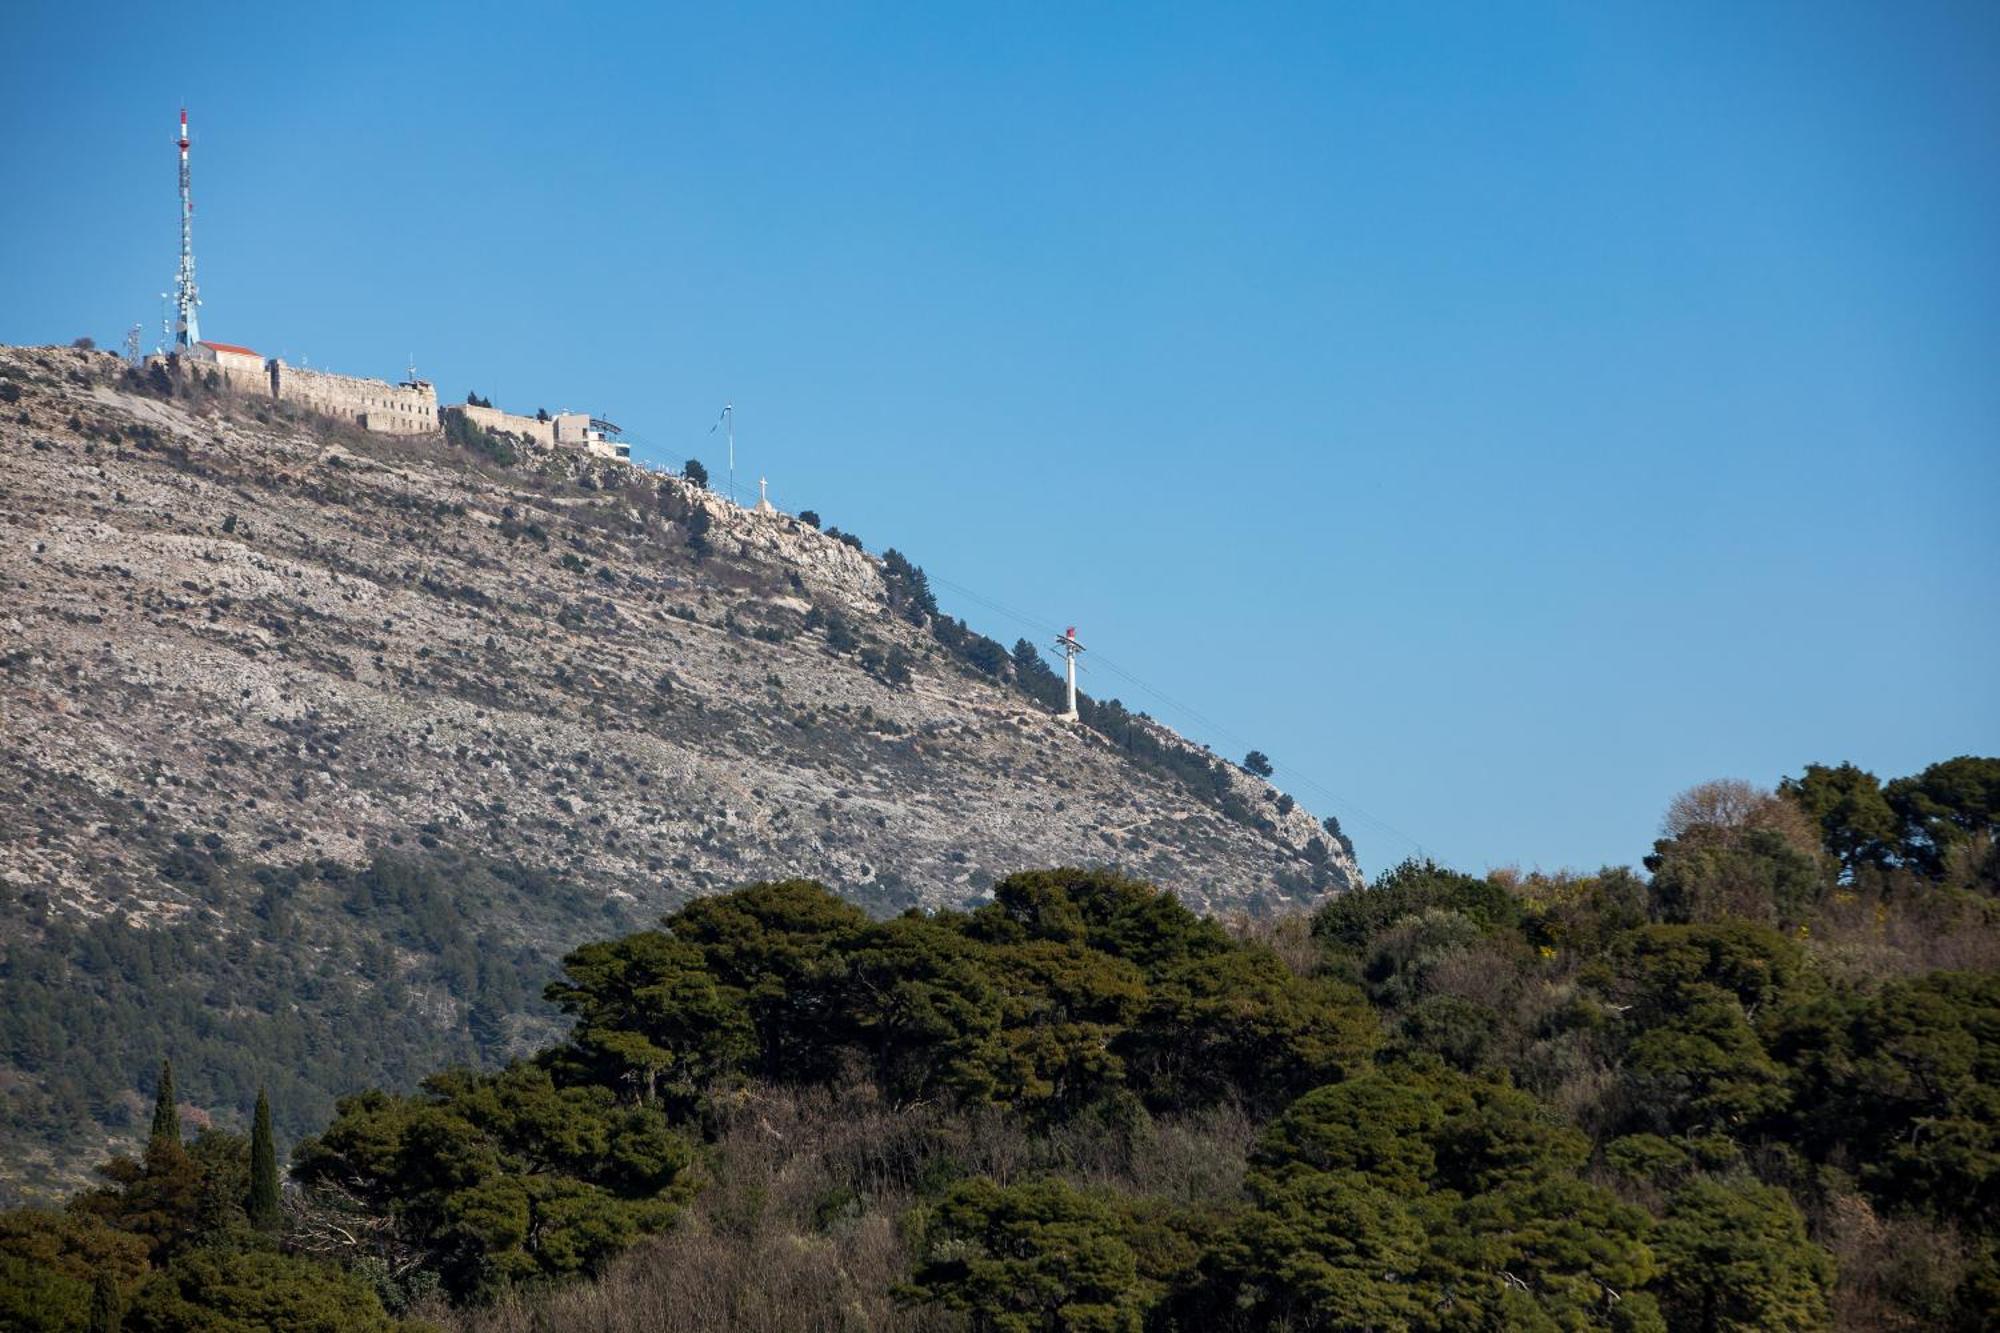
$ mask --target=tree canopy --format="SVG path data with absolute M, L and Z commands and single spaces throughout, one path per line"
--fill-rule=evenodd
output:
M 2000 908 L 1985 761 L 1952 761 L 1885 785 L 1852 766 L 1812 766 L 1774 792 L 1728 781 L 1694 788 L 1670 808 L 1648 869 L 1474 876 L 1419 859 L 1291 920 L 1222 924 L 1154 886 L 1106 868 L 1054 868 L 1004 877 L 976 907 L 874 917 L 812 879 L 766 881 L 690 901 L 651 927 L 572 949 L 545 995 L 568 1029 L 533 1055 L 346 1096 L 278 1176 L 270 1101 L 259 1092 L 245 1137 L 187 1111 L 162 1061 L 146 1139 L 63 1208 L 0 1213 L 0 1327 L 393 1330 L 418 1311 L 475 1329 L 528 1309 L 539 1326 L 639 1327 L 639 1310 L 569 1320 L 555 1292 L 679 1289 L 739 1273 L 726 1309 L 797 1307 L 796 1324 L 1023 1330 L 1475 1329 L 1709 1331 L 1991 1327 L 2000 1315 Z M 362 911 L 430 900 L 394 868 L 332 883 Z M 816 1305 L 790 1282 L 815 1263 L 826 1276 Z M 929 617 L 911 566 L 907 607 Z

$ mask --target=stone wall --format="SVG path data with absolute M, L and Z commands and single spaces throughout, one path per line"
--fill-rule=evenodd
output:
M 269 363 L 272 394 L 278 398 L 323 414 L 352 421 L 371 431 L 392 434 L 420 434 L 440 429 L 435 389 L 421 380 L 395 385 L 382 381 L 290 366 L 275 358 Z
M 494 408 L 475 405 L 466 405 L 456 409 L 462 412 L 466 419 L 488 431 L 508 433 L 520 436 L 543 447 L 552 448 L 558 443 L 557 421 L 543 421 L 536 418 L 507 412 Z
M 569 412 L 554 414 L 548 421 L 477 405 L 453 408 L 462 412 L 468 420 L 489 431 L 510 433 L 526 439 L 531 443 L 546 448 L 559 447 L 582 450 L 599 457 L 629 460 L 629 445 L 607 438 L 603 432 L 592 426 L 592 419 L 587 413 Z

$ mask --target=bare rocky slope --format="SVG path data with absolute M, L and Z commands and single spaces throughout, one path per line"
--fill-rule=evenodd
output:
M 1268 785 L 1140 717 L 1103 731 L 1057 721 L 1005 654 L 975 667 L 878 558 L 786 516 L 748 512 L 685 482 L 622 463 L 524 450 L 513 463 L 436 438 L 388 439 L 68 349 L 0 349 L 0 711 L 0 880 L 10 1004 L 40 989 L 143 1008 L 145 933 L 182 932 L 177 985 L 245 975 L 273 992 L 241 1016 L 255 1049 L 258 1025 L 319 1022 L 278 973 L 316 968 L 361 1009 L 385 1004 L 450 1036 L 444 1054 L 496 1059 L 535 1022 L 537 979 L 564 946 L 652 917 L 690 895 L 758 878 L 813 876 L 879 910 L 964 905 L 1013 869 L 1103 863 L 1155 880 L 1205 911 L 1273 910 L 1360 882 L 1346 849 Z M 0 1076 L 32 1104 L 7 1134 L 55 1141 L 72 1019 L 56 1013 L 57 1035 L 13 1032 Z M 115 1136 L 153 1058 L 142 1032 L 101 1058 L 109 1067 L 79 1098 L 93 1121 Z M 290 1052 L 208 1080 L 217 1113 L 233 1120 L 248 1080 L 288 1082 Z M 229 1042 L 228 1001 L 206 994 L 192 1019 L 215 1042 Z M 334 1075 L 308 1074 L 287 1106 L 314 1115 Z M 394 1079 L 396 1069 L 359 1056 L 347 1073 Z M 518 976 L 487 985 L 496 955 Z

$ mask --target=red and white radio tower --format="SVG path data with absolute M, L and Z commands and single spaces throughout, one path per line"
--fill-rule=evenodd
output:
M 192 244 L 192 203 L 187 110 L 181 108 L 178 143 L 179 155 L 179 185 L 181 220 L 180 264 L 175 287 L 176 323 L 174 339 L 177 349 L 190 349 L 199 342 L 198 315 L 199 301 Z

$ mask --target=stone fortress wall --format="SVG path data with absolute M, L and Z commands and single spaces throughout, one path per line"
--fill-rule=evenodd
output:
M 435 389 L 427 382 L 413 380 L 399 384 L 290 366 L 275 357 L 268 363 L 272 396 L 330 416 L 351 420 L 371 431 L 390 434 L 422 434 L 440 429 Z
M 192 365 L 212 369 L 226 387 L 236 392 L 265 396 L 358 424 L 377 433 L 410 435 L 434 432 L 441 428 L 435 389 L 429 383 L 413 379 L 400 384 L 291 366 L 277 358 L 265 358 L 247 347 L 203 341 L 187 355 Z
M 207 341 L 198 344 L 185 356 L 190 367 L 211 370 L 230 391 L 272 398 L 357 424 L 370 431 L 398 435 L 428 434 L 443 428 L 435 387 L 415 378 L 398 384 L 289 365 L 280 358 L 266 358 L 248 347 Z M 618 437 L 618 427 L 581 412 L 561 412 L 545 419 L 473 404 L 445 408 L 486 430 L 511 434 L 539 447 L 577 449 L 599 457 L 630 461 L 630 446 Z
M 294 366 L 238 345 L 204 341 L 185 356 L 190 367 L 209 369 L 229 390 L 284 401 L 335 418 L 352 421 L 370 431 L 396 435 L 428 434 L 442 430 L 443 422 L 434 385 L 414 378 L 398 384 Z M 571 448 L 599 457 L 630 461 L 630 445 L 618 437 L 618 427 L 581 412 L 561 412 L 544 419 L 474 404 L 444 408 L 489 431 L 511 434 L 543 449 Z
M 545 448 L 554 448 L 557 442 L 557 419 L 545 420 L 472 404 L 460 405 L 450 409 L 462 413 L 466 419 L 488 431 L 513 434 Z
M 567 412 L 554 414 L 546 420 L 475 404 L 451 407 L 446 410 L 462 413 L 467 420 L 489 431 L 513 434 L 543 448 L 563 447 L 583 450 L 597 456 L 629 460 L 629 445 L 611 437 L 601 424 L 585 413 Z

